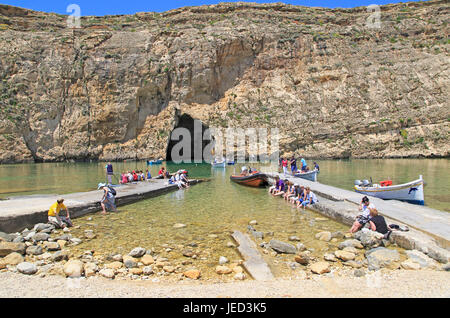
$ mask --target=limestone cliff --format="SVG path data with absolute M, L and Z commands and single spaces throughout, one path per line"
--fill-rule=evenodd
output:
M 314 158 L 449 156 L 450 111 L 449 102 L 449 1 L 428 1 L 381 6 L 381 28 L 371 28 L 369 24 L 372 14 L 364 7 L 349 9 L 326 9 L 277 4 L 236 3 L 183 8 L 162 13 L 140 13 L 128 16 L 81 17 L 81 29 L 68 29 L 65 16 L 0 5 L 0 162 L 53 161 L 94 159 L 107 160 L 165 157 L 170 134 L 182 113 L 201 120 L 206 126 L 231 127 L 279 127 L 281 134 L 280 147 L 283 154 L 295 153 Z

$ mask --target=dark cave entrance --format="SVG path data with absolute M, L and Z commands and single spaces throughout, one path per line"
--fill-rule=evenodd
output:
M 209 132 L 209 127 L 205 126 L 202 122 L 193 118 L 189 114 L 184 114 L 177 117 L 177 122 L 172 132 L 171 132 L 166 154 L 166 160 L 178 163 L 187 163 L 196 162 L 194 163 L 210 162 L 212 157 L 211 152 L 213 148 L 214 141 Z

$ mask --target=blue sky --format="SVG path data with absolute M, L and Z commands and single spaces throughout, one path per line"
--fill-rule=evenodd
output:
M 39 11 L 60 13 L 61 14 L 68 14 L 66 10 L 70 4 L 76 4 L 80 6 L 81 10 L 81 16 L 95 15 L 99 16 L 104 15 L 127 14 L 132 14 L 146 11 L 161 12 L 185 6 L 194 6 L 206 4 L 215 4 L 223 1 L 203 0 L 181 0 L 177 1 L 173 0 L 142 1 L 132 0 L 46 0 L 2 0 L 1 4 L 7 4 Z M 384 4 L 401 2 L 402 1 L 390 0 L 307 0 L 263 1 L 253 0 L 252 2 L 266 3 L 275 2 L 282 2 L 290 4 L 307 6 L 336 8 L 337 7 L 347 8 L 361 6 L 367 6 L 371 4 L 376 4 L 380 5 Z M 229 0 L 228 2 L 236 2 Z

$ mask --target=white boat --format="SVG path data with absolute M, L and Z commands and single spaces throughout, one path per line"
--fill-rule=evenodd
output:
M 405 184 L 383 186 L 383 184 L 369 184 L 366 179 L 364 183 L 356 179 L 354 188 L 356 192 L 366 195 L 376 197 L 381 199 L 390 200 L 398 200 L 407 202 L 415 204 L 424 205 L 424 181 L 422 175 L 420 175 L 419 179 Z
M 315 170 L 303 173 L 299 172 L 293 175 L 296 177 L 302 178 L 310 181 L 317 182 L 317 175 L 319 172 L 319 170 L 316 170 L 315 168 Z
M 212 167 L 215 168 L 221 168 L 226 166 L 226 162 L 225 159 L 219 160 L 216 159 L 215 161 L 211 163 Z

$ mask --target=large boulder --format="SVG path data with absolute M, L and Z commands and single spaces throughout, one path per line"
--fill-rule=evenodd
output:
M 440 267 L 438 263 L 434 260 L 428 256 L 421 252 L 417 250 L 416 250 L 405 251 L 407 255 L 411 261 L 416 263 L 419 264 L 421 269 L 437 269 Z
M 378 232 L 376 232 L 366 228 L 364 228 L 354 234 L 354 237 L 361 242 L 363 246 L 368 247 L 376 247 L 382 245 L 382 241 L 384 237 L 384 235 Z
M 295 246 L 291 245 L 291 244 L 276 240 L 272 240 L 269 242 L 269 246 L 278 253 L 292 254 L 296 254 L 297 252 L 297 250 Z
M 12 242 L 14 240 L 14 236 L 13 235 L 2 232 L 0 232 L 0 241 Z
M 38 232 L 44 232 L 48 233 L 55 229 L 55 226 L 51 224 L 50 224 L 39 223 L 34 226 L 33 231 Z
M 184 276 L 194 280 L 199 279 L 200 275 L 201 277 L 201 273 L 200 271 L 195 269 L 190 269 L 192 270 L 188 270 L 183 273 Z
M 17 265 L 25 261 L 22 255 L 18 253 L 14 252 L 1 259 L 0 258 L 0 262 L 1 262 L 7 265 Z
M 352 247 L 360 249 L 363 249 L 364 247 L 359 240 L 353 239 L 349 239 L 342 242 L 339 245 L 339 249 L 343 249 L 347 247 Z
M 324 231 L 324 232 L 317 233 L 315 236 L 316 239 L 323 241 L 325 241 L 329 242 L 332 238 L 332 233 L 328 231 Z
M 342 250 L 337 250 L 339 251 L 335 251 L 334 255 L 338 258 L 344 261 L 347 261 L 354 260 L 356 256 L 354 253 Z
M 0 257 L 3 257 L 15 252 L 23 255 L 24 253 L 25 255 L 26 245 L 23 243 L 3 242 L 0 242 Z
M 138 248 L 134 248 L 129 254 L 129 256 L 136 258 L 139 258 L 146 254 L 146 249 L 141 247 L 136 247 Z
M 73 278 L 77 278 L 82 276 L 84 272 L 84 263 L 78 260 L 69 260 L 64 266 L 64 274 L 68 277 Z
M 400 255 L 397 250 L 388 249 L 383 247 L 379 247 L 370 250 L 365 253 L 368 263 L 368 270 L 378 270 L 382 268 L 396 269 L 399 267 Z
M 48 251 L 56 251 L 60 250 L 60 245 L 56 242 L 44 242 L 44 246 L 46 247 Z
M 29 246 L 26 250 L 26 254 L 29 255 L 40 255 L 44 253 L 43 250 L 42 246 L 38 245 L 36 246 Z
M 17 270 L 21 273 L 27 275 L 31 275 L 35 274 L 38 270 L 37 266 L 34 264 L 27 262 L 23 262 L 17 265 Z
M 84 269 L 85 277 L 88 277 L 95 276 L 98 270 L 98 266 L 94 263 L 87 263 L 85 264 L 84 265 Z
M 32 240 L 35 242 L 47 241 L 50 237 L 50 235 L 48 233 L 40 232 L 36 234 L 32 237 Z
M 106 268 L 101 270 L 100 269 L 99 273 L 101 276 L 109 279 L 114 279 L 115 275 L 115 274 L 114 270 Z
M 320 261 L 322 262 L 318 262 L 311 265 L 310 268 L 313 273 L 321 275 L 322 274 L 330 272 L 330 264 L 327 262 Z
M 69 255 L 64 251 L 58 251 L 50 256 L 53 262 L 59 262 L 64 260 L 68 260 L 69 259 Z

